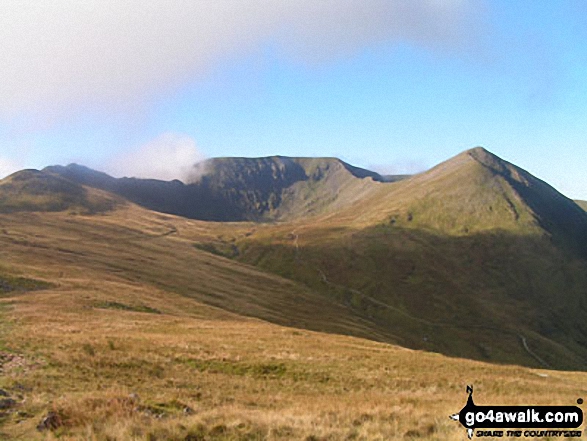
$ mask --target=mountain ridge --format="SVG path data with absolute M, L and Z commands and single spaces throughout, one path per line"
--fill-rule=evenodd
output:
M 75 182 L 112 192 L 150 209 L 197 219 L 219 221 L 262 221 L 285 220 L 327 210 L 329 205 L 338 199 L 342 189 L 349 189 L 347 197 L 353 198 L 352 192 L 365 185 L 357 185 L 361 181 L 384 182 L 402 180 L 402 176 L 382 176 L 378 173 L 350 165 L 336 158 L 294 158 L 282 156 L 271 156 L 259 158 L 213 158 L 194 165 L 185 184 L 180 181 L 161 181 L 152 179 L 118 178 L 75 164 L 45 167 L 44 171 L 64 177 Z
M 133 178 L 118 178 L 75 164 L 45 167 L 44 171 L 80 184 L 113 193 L 149 209 L 199 220 L 232 222 L 239 221 L 270 222 L 298 221 L 315 216 L 327 221 L 360 228 L 383 223 L 459 235 L 499 229 L 524 234 L 545 234 L 587 258 L 587 216 L 582 208 L 537 177 L 480 147 L 464 151 L 424 172 L 406 177 L 386 178 L 377 173 L 350 165 L 336 158 L 314 158 L 275 156 L 256 158 L 233 157 L 213 158 L 194 165 L 187 183 Z

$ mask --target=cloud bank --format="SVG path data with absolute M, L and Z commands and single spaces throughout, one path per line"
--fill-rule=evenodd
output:
M 405 41 L 433 48 L 458 46 L 466 39 L 468 30 L 473 28 L 476 3 L 466 0 L 175 0 L 89 0 L 85 1 L 63 0 L 36 1 L 2 0 L 0 7 L 0 119 L 18 118 L 23 114 L 48 118 L 68 116 L 82 110 L 99 108 L 107 111 L 128 110 L 204 75 L 215 65 L 223 60 L 252 53 L 269 45 L 282 55 L 298 62 L 313 63 L 349 54 L 367 45 L 388 41 Z
M 186 135 L 171 133 L 165 133 L 148 143 L 114 158 L 106 167 L 106 171 L 116 177 L 130 177 L 158 179 L 167 181 L 177 179 L 186 182 L 190 176 L 194 164 L 203 160 L 204 156 L 200 153 L 194 140 Z

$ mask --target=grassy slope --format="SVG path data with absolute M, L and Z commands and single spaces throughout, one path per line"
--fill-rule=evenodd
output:
M 368 195 L 339 212 L 324 217 L 320 220 L 339 225 L 349 225 L 359 228 L 385 223 L 408 228 L 440 232 L 453 236 L 499 229 L 514 233 L 528 234 L 539 233 L 539 225 L 533 212 L 514 186 L 532 179 L 532 188 L 537 187 L 537 179 L 520 169 L 503 161 L 481 148 L 476 148 L 464 152 L 448 160 L 425 172 L 395 183 L 378 185 Z
M 376 182 L 338 160 L 326 158 L 223 158 L 207 163 L 211 174 L 200 184 L 225 191 L 227 185 L 246 198 L 237 197 L 238 203 L 263 209 L 270 218 L 291 219 L 300 216 L 295 223 L 250 225 L 241 232 L 225 227 L 225 235 L 196 238 L 198 248 L 253 264 L 301 284 L 293 284 L 299 300 L 293 302 L 287 292 L 293 288 L 283 285 L 270 297 L 256 291 L 238 298 L 211 294 L 219 280 L 203 283 L 184 273 L 185 262 L 191 260 L 194 249 L 187 243 L 172 252 L 160 251 L 165 258 L 164 270 L 154 268 L 143 260 L 139 268 L 125 263 L 120 270 L 141 271 L 142 277 L 159 285 L 233 311 L 311 329 L 352 334 L 463 357 L 530 365 L 541 364 L 569 369 L 586 367 L 587 350 L 578 343 L 586 339 L 584 290 L 587 285 L 585 264 L 569 250 L 584 243 L 587 216 L 575 205 L 532 176 L 479 148 L 463 153 L 425 173 L 394 183 Z M 540 362 L 521 345 L 525 339 L 540 356 Z M 92 252 L 105 261 L 108 250 L 98 247 Z M 145 253 L 132 247 L 119 253 L 122 258 L 130 252 Z M 311 311 L 330 311 L 324 318 Z M 271 193 L 276 189 L 285 189 L 283 193 Z
M 481 235 L 458 239 L 387 227 L 358 232 L 326 229 L 325 235 L 336 234 L 336 240 L 319 242 L 320 231 L 302 228 L 296 230 L 298 249 L 293 246 L 290 232 L 282 231 L 283 246 L 268 245 L 267 240 L 277 241 L 278 233 L 273 231 L 270 239 L 252 238 L 242 245 L 244 260 L 289 278 L 302 281 L 317 292 L 346 304 L 362 316 L 392 333 L 398 342 L 409 347 L 425 349 L 463 357 L 532 365 L 537 365 L 536 360 L 522 349 L 521 336 L 529 340 L 534 350 L 551 365 L 561 368 L 584 369 L 585 349 L 581 344 L 585 337 L 583 292 L 585 284 L 585 264 L 569 258 L 539 239 L 525 239 L 504 235 Z
M 446 417 L 464 406 L 464 384 L 474 383 L 479 403 L 512 404 L 571 404 L 586 393 L 584 373 L 540 372 L 526 368 L 490 365 L 404 349 L 367 340 L 282 327 L 207 306 L 193 299 L 215 302 L 239 312 L 280 320 L 278 311 L 269 308 L 277 301 L 285 317 L 305 315 L 312 326 L 331 321 L 335 306 L 310 296 L 312 292 L 288 281 L 194 248 L 193 242 L 230 243 L 230 238 L 257 235 L 259 226 L 202 223 L 148 212 L 131 206 L 106 215 L 87 217 L 57 213 L 0 215 L 0 248 L 4 256 L 0 269 L 3 280 L 25 280 L 19 277 L 55 284 L 36 291 L 12 290 L 0 296 L 2 371 L 0 386 L 18 402 L 14 409 L 0 416 L 0 437 L 11 439 L 181 440 L 196 439 L 387 439 L 417 438 L 434 440 L 463 439 L 463 429 Z M 47 436 L 34 428 L 48 411 L 56 412 L 63 425 Z M 339 327 L 363 327 L 338 307 Z
M 23 213 L 2 217 L 2 239 L 5 252 L 22 261 L 61 269 L 65 266 L 84 272 L 97 272 L 101 278 L 104 273 L 138 283 L 146 283 L 242 314 L 271 320 L 284 324 L 293 324 L 311 329 L 378 337 L 372 325 L 352 313 L 348 308 L 316 295 L 309 289 L 296 283 L 201 250 L 197 246 L 200 242 L 219 241 L 225 237 L 232 237 L 235 233 L 244 236 L 256 228 L 254 224 L 209 224 L 146 211 L 134 205 L 109 215 L 99 216 L 71 216 L 47 213 Z M 327 311 L 325 317 L 319 317 L 308 311 Z

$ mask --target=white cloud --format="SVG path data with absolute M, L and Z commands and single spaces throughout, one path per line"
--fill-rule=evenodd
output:
M 0 179 L 1 179 L 21 169 L 23 167 L 21 167 L 15 162 L 7 158 L 4 158 L 0 157 Z
M 282 54 L 296 60 L 311 63 L 351 53 L 366 45 L 383 41 L 408 41 L 431 47 L 459 45 L 474 26 L 473 18 L 480 3 L 467 0 L 137 0 L 54 0 L 42 1 L 2 0 L 0 7 L 0 118 L 15 118 L 24 113 L 47 118 L 67 116 L 90 107 L 116 111 L 140 105 L 154 96 L 176 88 L 203 75 L 220 60 L 249 53 L 269 43 Z
M 199 151 L 194 140 L 186 135 L 171 133 L 164 133 L 148 143 L 133 150 L 125 153 L 112 159 L 106 168 L 107 172 L 117 177 L 127 177 L 150 178 L 164 180 L 170 180 L 177 179 L 186 181 L 195 163 L 202 161 L 204 157 Z
M 409 175 L 419 173 L 429 169 L 429 165 L 422 159 L 405 159 L 401 160 L 398 160 L 393 163 L 383 164 L 374 164 L 368 168 L 382 175 L 402 175 L 407 174 Z

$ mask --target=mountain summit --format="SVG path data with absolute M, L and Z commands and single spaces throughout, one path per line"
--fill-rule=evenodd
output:
M 561 194 L 549 185 L 522 169 L 481 148 L 477 147 L 463 152 L 425 172 L 410 177 L 392 186 L 381 186 L 360 202 L 349 207 L 347 211 L 341 214 L 347 221 L 378 223 L 389 221 L 401 226 L 430 229 L 452 235 L 460 235 L 484 231 L 499 230 L 526 234 L 544 232 L 563 242 L 585 252 L 587 248 L 587 215 L 575 202 Z

